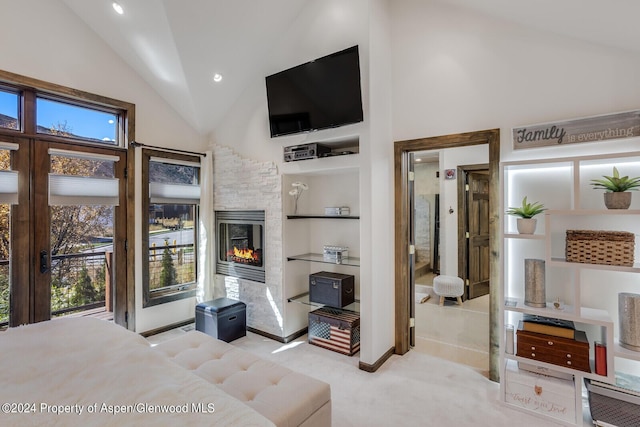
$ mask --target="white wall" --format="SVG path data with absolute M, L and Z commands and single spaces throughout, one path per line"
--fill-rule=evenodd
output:
M 501 128 L 502 157 L 508 157 L 511 152 L 510 128 L 517 126 L 636 109 L 640 95 L 639 73 L 640 54 L 597 46 L 576 40 L 528 29 L 431 1 L 419 0 L 391 1 L 393 69 L 393 106 L 394 140 L 401 140 L 494 128 Z
M 181 119 L 178 114 L 127 65 L 89 28 L 61 2 L 48 0 L 24 0 L 18 1 L 0 0 L 0 40 L 0 69 L 33 78 L 136 104 L 136 140 L 151 145 L 179 147 L 183 149 L 202 150 L 206 147 L 205 140 Z M 193 299 L 178 302 L 142 310 L 141 269 L 136 265 L 136 330 L 144 331 L 193 317 Z M 137 235 L 136 259 L 141 260 L 140 236 L 141 211 L 137 209 L 136 227 Z M 138 180 L 138 192 L 141 186 Z
M 367 35 L 368 27 L 367 0 L 352 0 L 347 2 L 339 0 L 326 0 L 321 2 L 309 2 L 294 24 L 266 56 L 269 60 L 256 74 L 255 79 L 247 88 L 218 126 L 213 135 L 213 143 L 230 146 L 242 157 L 263 161 L 275 161 L 282 164 L 282 147 L 347 135 L 356 135 L 360 133 L 361 125 L 352 125 L 345 128 L 315 132 L 308 134 L 270 138 L 269 131 L 266 91 L 264 77 L 354 45 L 359 45 L 361 58 L 361 73 L 367 73 L 368 42 Z
M 501 128 L 502 159 L 519 156 L 511 150 L 510 129 L 515 126 L 636 108 L 640 87 L 636 82 L 640 63 L 638 56 L 520 27 L 433 1 L 415 0 L 379 1 L 366 2 L 315 2 L 305 9 L 285 39 L 273 49 L 271 60 L 262 73 L 267 75 L 354 44 L 360 44 L 363 61 L 363 95 L 365 102 L 365 123 L 336 130 L 272 139 L 268 137 L 266 98 L 263 79 L 255 79 L 215 132 L 215 143 L 232 146 L 246 157 L 281 162 L 281 147 L 352 134 L 360 135 L 361 285 L 363 338 L 360 360 L 366 363 L 375 362 L 393 343 L 393 261 L 393 141 L 494 128 Z M 445 207 L 458 204 L 442 201 Z M 455 249 L 448 245 L 448 253 Z
M 368 1 L 362 0 L 352 1 L 328 0 L 321 2 L 311 2 L 302 12 L 294 25 L 273 49 L 261 76 L 250 85 L 216 130 L 213 137 L 215 143 L 231 146 L 244 157 L 260 160 L 271 160 L 282 164 L 282 147 L 301 143 L 328 140 L 355 135 L 359 137 L 361 164 L 359 176 L 360 210 L 361 301 L 361 349 L 360 360 L 365 363 L 374 363 L 393 346 L 394 335 L 393 222 L 392 198 L 393 174 L 393 158 L 391 130 L 391 78 L 387 0 Z M 307 134 L 270 139 L 264 80 L 265 76 L 356 44 L 360 47 L 363 99 L 364 123 Z
M 360 174 L 361 210 L 369 215 L 360 215 L 364 220 L 361 225 L 361 282 L 366 285 L 361 286 L 362 336 L 360 362 L 367 364 L 375 364 L 395 343 L 395 299 L 394 260 L 395 247 L 394 230 L 394 174 L 391 112 L 391 47 L 389 43 L 391 29 L 389 19 L 388 2 L 383 0 L 371 0 L 369 14 L 370 23 L 369 34 L 369 75 L 365 98 L 368 102 L 370 111 L 369 124 L 369 144 L 361 148 L 362 159 Z
M 501 161 L 572 156 L 600 153 L 640 150 L 639 139 L 514 151 L 512 147 L 511 128 L 520 126 L 638 109 L 640 97 L 640 54 L 608 48 L 548 33 L 528 29 L 433 1 L 417 0 L 390 0 L 392 31 L 391 37 L 393 74 L 393 140 L 403 140 L 495 128 L 501 131 Z M 605 286 L 591 286 L 584 289 L 584 299 L 589 305 L 603 299 L 605 293 L 616 292 Z M 454 251 L 447 248 L 446 255 L 449 260 Z M 456 204 L 443 202 L 443 208 L 447 208 Z M 616 307 L 607 307 L 614 314 Z

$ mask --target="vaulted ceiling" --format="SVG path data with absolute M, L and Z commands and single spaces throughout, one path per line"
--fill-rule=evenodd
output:
M 91 28 L 189 123 L 201 133 L 206 134 L 214 129 L 248 84 L 264 74 L 262 65 L 271 48 L 284 34 L 310 0 L 118 0 L 126 12 L 122 15 L 115 14 L 110 0 L 61 0 Z M 512 22 L 516 24 L 626 50 L 635 55 L 640 54 L 640 25 L 636 25 L 640 12 L 640 0 L 438 0 L 445 3 Z M 219 84 L 212 81 L 216 72 L 224 77 Z

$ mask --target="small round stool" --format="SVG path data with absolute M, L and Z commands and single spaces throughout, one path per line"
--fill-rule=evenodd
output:
M 461 297 L 464 291 L 464 283 L 461 278 L 453 276 L 439 275 L 434 278 L 433 285 L 434 292 L 440 297 L 439 305 L 444 305 L 444 297 L 456 297 L 458 304 L 462 305 Z

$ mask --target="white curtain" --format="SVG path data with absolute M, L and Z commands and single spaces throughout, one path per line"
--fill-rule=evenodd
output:
M 19 179 L 17 171 L 3 170 L 0 173 L 0 204 L 18 204 L 18 185 Z
M 213 155 L 211 151 L 207 151 L 205 156 L 201 159 L 200 208 L 199 223 L 199 258 L 200 266 L 197 281 L 198 279 L 196 298 L 198 303 L 214 299 L 214 261 L 215 239 L 213 201 Z

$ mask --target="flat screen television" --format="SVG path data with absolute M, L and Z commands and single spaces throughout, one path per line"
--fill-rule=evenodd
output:
M 279 136 L 336 127 L 363 121 L 358 45 L 349 48 L 266 77 L 267 96 L 271 137 Z

